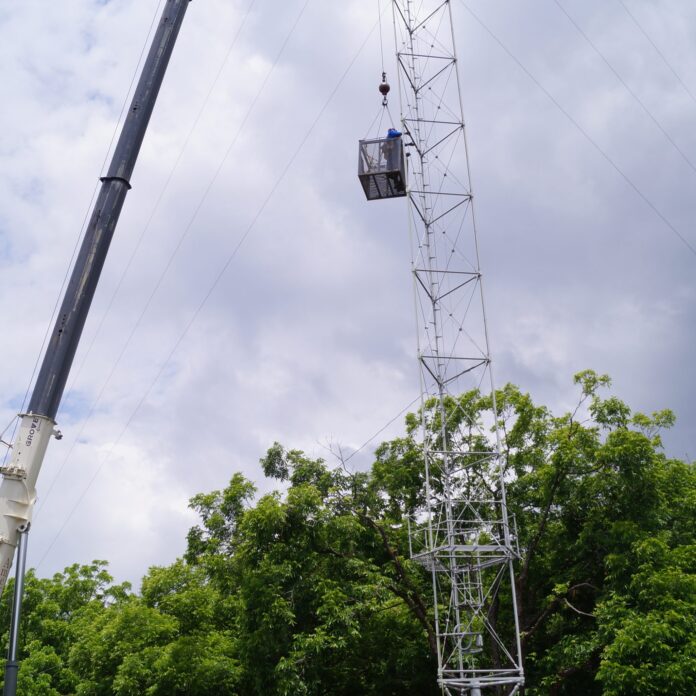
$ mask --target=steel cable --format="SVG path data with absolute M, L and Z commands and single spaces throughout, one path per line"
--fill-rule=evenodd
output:
M 39 568 L 52 549 L 105 465 L 109 460 L 115 449 L 125 435 L 136 416 L 164 372 L 170 361 L 185 338 L 247 238 L 255 227 L 259 219 L 313 132 L 325 112 L 377 27 L 376 23 L 370 30 L 332 90 L 302 138 L 244 232 L 216 275 L 186 325 L 162 363 L 157 373 L 130 414 L 123 428 L 65 518 L 35 567 Z M 283 45 L 287 45 L 288 36 Z M 221 163 L 216 175 L 222 167 Z M 229 155 L 230 147 L 225 156 Z

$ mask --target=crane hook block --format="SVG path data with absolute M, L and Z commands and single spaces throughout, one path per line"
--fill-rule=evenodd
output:
M 387 96 L 390 91 L 390 86 L 388 82 L 384 81 L 379 85 L 379 92 L 385 97 Z

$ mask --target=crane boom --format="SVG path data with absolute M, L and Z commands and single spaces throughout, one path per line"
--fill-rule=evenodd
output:
M 55 418 L 106 256 L 130 185 L 130 180 L 156 100 L 161 85 L 190 0 L 166 0 L 164 8 L 109 167 L 104 177 L 77 257 L 26 413 L 21 413 L 18 434 L 12 445 L 12 455 L 8 466 L 1 467 L 2 480 L 0 487 L 0 594 L 4 587 L 11 568 L 20 529 L 30 522 L 36 495 L 36 483 L 50 438 L 55 433 Z

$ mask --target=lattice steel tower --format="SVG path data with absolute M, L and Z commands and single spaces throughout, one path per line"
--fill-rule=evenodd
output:
M 491 399 L 493 415 L 496 410 L 462 103 L 450 2 L 446 0 L 392 0 L 404 144 L 407 153 L 409 217 L 418 330 L 418 346 L 423 402 L 423 425 L 426 478 L 425 508 L 412 523 L 412 557 L 432 571 L 439 665 L 438 680 L 446 694 L 515 694 L 524 683 L 512 562 L 517 558 L 516 536 L 508 518 L 503 467 L 496 417 L 485 423 L 471 418 L 471 411 L 459 395 L 477 389 Z M 497 630 L 494 606 L 511 618 L 514 628 L 504 640 Z

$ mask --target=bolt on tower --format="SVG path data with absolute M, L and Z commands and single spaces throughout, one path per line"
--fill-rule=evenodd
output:
M 412 557 L 432 572 L 439 668 L 438 680 L 446 694 L 514 695 L 524 683 L 512 562 L 518 557 L 515 532 L 508 518 L 481 273 L 450 0 L 392 0 L 403 133 L 408 162 L 408 202 L 418 333 L 418 355 L 421 379 L 426 486 L 425 507 L 412 522 Z M 491 399 L 493 417 L 488 423 L 479 422 L 461 395 L 474 390 Z M 503 639 L 498 631 L 495 608 L 500 604 L 514 617 L 514 631 Z

